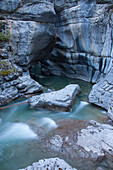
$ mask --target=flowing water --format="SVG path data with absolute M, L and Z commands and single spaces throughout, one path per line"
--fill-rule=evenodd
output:
M 80 80 L 75 80 L 67 78 L 56 76 L 46 76 L 39 79 L 38 80 L 39 83 L 48 88 L 57 90 L 62 88 L 69 84 L 74 83 L 76 83 L 80 85 L 81 90 L 81 94 L 77 97 L 76 102 L 76 104 L 70 112 L 59 112 L 51 111 L 40 109 L 36 110 L 34 109 L 30 109 L 28 103 L 21 105 L 11 107 L 6 109 L 0 110 L 0 170 L 17 170 L 17 169 L 25 167 L 38 160 L 45 157 L 51 157 L 51 155 L 46 155 L 46 151 L 40 148 L 39 144 L 38 143 L 38 138 L 39 138 L 33 130 L 32 130 L 30 125 L 34 122 L 36 122 L 37 123 L 39 128 L 45 128 L 46 131 L 50 131 L 52 128 L 56 128 L 58 126 L 57 125 L 56 121 L 62 119 L 73 119 L 90 120 L 94 120 L 99 121 L 99 118 L 105 115 L 106 112 L 100 108 L 90 104 L 87 102 L 87 98 L 89 93 L 91 89 L 91 84 Z M 15 104 L 17 101 L 17 103 L 23 100 L 24 99 L 20 99 L 15 101 Z

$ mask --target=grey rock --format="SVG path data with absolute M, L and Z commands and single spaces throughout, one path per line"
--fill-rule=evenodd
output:
M 2 93 L 5 97 L 6 96 L 10 98 L 15 96 L 16 94 L 17 96 L 18 91 L 16 87 L 12 86 L 8 88 L 6 88 L 5 91 L 4 89 Z
M 43 62 L 42 60 L 42 69 L 44 73 L 59 75 L 64 75 L 68 77 L 82 79 L 89 82 L 96 83 L 100 78 L 102 76 L 106 74 L 110 71 L 112 63 L 110 57 L 112 57 L 112 21 L 110 20 L 111 24 L 108 23 L 110 11 L 111 1 L 95 1 L 97 0 L 91 1 L 72 1 L 68 1 L 61 0 L 63 1 L 55 1 L 55 8 L 58 14 L 56 20 L 55 27 L 56 25 L 56 44 L 49 58 L 50 62 L 46 60 Z M 107 56 L 108 58 L 103 59 Z M 67 64 L 68 66 L 66 70 Z
M 51 110 L 58 110 L 69 111 L 73 105 L 75 101 L 76 96 L 80 91 L 80 87 L 76 84 L 71 84 L 62 89 L 61 90 L 47 93 L 44 93 L 40 95 L 34 96 L 33 97 L 29 99 L 29 102 L 30 106 L 38 108 L 47 108 Z
M 77 144 L 82 147 L 88 152 L 92 152 L 98 155 L 98 157 L 100 156 L 104 156 L 106 151 L 108 153 L 111 155 L 113 155 L 113 144 L 112 140 L 113 140 L 112 138 L 113 134 L 113 127 L 109 125 L 111 128 L 105 126 L 102 128 L 100 123 L 100 126 L 98 127 L 89 126 L 85 129 L 82 129 L 78 136 L 78 139 Z
M 51 138 L 50 143 L 53 147 L 56 147 L 56 149 L 61 149 L 61 148 L 63 144 L 63 138 L 61 136 L 57 135 L 55 135 L 55 136 Z
M 2 90 L 0 86 L 0 96 L 2 94 Z
M 4 79 L 7 81 L 9 81 L 17 79 L 19 75 L 16 73 L 12 74 L 14 73 L 11 73 L 6 76 L 4 76 Z
M 54 170 L 64 169 L 67 170 L 78 170 L 76 168 L 72 168 L 69 164 L 62 159 L 56 158 L 51 158 L 47 159 L 44 159 L 40 160 L 37 162 L 33 163 L 33 165 L 32 166 L 28 166 L 28 167 L 24 169 L 19 169 L 22 170 L 27 170 L 25 169 L 30 170 L 36 169 L 43 170 L 41 169 L 46 170 L 48 169 L 49 170 L 55 169 Z
M 2 91 L 2 95 L 0 95 L 0 105 L 4 105 L 7 104 L 18 97 L 19 96 L 18 91 L 19 90 L 15 87 L 13 86 L 9 86 L 11 87 L 6 88 Z
M 3 90 L 11 86 L 11 83 L 7 82 L 3 84 L 2 83 L 1 87 Z
M 32 79 L 28 73 L 24 73 L 21 77 L 20 75 L 19 78 L 15 80 L 12 80 L 12 79 L 16 77 L 14 77 L 10 79 L 11 81 L 7 82 L 2 84 L 0 90 L 1 90 L 0 93 L 1 97 L 0 98 L 0 104 L 2 105 L 7 104 L 13 100 L 20 96 L 25 95 L 41 92 L 43 89 L 43 88 L 39 83 Z
M 113 121 L 113 107 L 111 105 L 108 109 L 108 110 L 107 114 L 112 121 Z
M 27 19 L 32 20 L 33 17 L 33 20 L 35 20 L 39 22 L 43 22 L 47 23 L 48 22 L 53 22 L 54 20 L 55 15 L 56 13 L 54 9 L 54 5 L 53 3 L 48 1 L 42 2 L 38 1 L 40 2 L 37 1 L 37 3 L 33 3 L 31 0 L 31 2 L 28 6 L 28 3 L 26 3 L 20 8 L 15 12 L 17 13 L 16 16 L 20 15 L 18 16 L 20 17 L 21 15 L 22 19 L 24 16 L 24 19 L 28 18 L 26 19 L 29 20 Z M 51 17 L 51 21 L 50 20 Z
M 93 86 L 92 90 L 89 95 L 89 102 L 92 103 L 96 104 L 96 105 L 100 106 L 105 109 L 108 110 L 109 108 L 108 115 L 111 119 L 112 118 L 113 121 L 112 114 L 112 109 L 113 103 L 112 99 L 113 95 L 113 78 L 112 80 L 113 75 L 112 77 L 113 71 L 113 67 L 111 67 L 111 69 L 107 75 L 103 78 L 101 78 L 99 82 L 95 85 Z
M 64 158 L 75 167 L 78 169 L 85 169 L 83 170 L 91 169 L 95 169 L 99 166 L 105 167 L 104 165 L 106 164 L 106 168 L 109 169 L 113 166 L 112 160 L 113 152 L 113 144 L 112 140 L 113 132 L 113 126 L 105 124 L 102 124 L 95 121 L 89 121 L 79 120 L 73 119 L 75 120 L 65 120 L 67 119 L 58 121 L 57 120 L 58 128 L 54 129 L 49 135 L 44 138 L 44 145 L 48 150 L 48 151 L 56 153 L 58 157 L 60 156 Z M 50 144 L 52 140 L 53 144 Z M 108 163 L 107 165 L 106 163 L 107 161 Z M 57 137 L 58 134 L 58 139 Z
M 4 80 L 3 76 L 0 76 L 0 84 L 3 84 L 4 82 Z
M 6 102 L 7 98 L 5 96 L 1 94 L 0 97 L 0 106 L 6 104 Z
M 12 82 L 11 80 L 11 85 L 15 86 L 15 85 L 19 84 L 19 80 L 13 80 Z
M 20 82 L 18 86 L 17 84 L 18 89 L 22 89 L 27 92 L 24 93 L 27 95 L 27 94 L 31 94 L 35 93 L 40 92 L 43 90 L 43 87 L 37 82 L 31 78 L 29 74 L 24 74 L 23 76 L 19 77 L 19 82 Z
M 45 23 L 40 23 L 33 21 L 10 21 L 7 23 L 11 26 L 12 30 L 13 37 L 12 42 L 12 46 L 15 62 L 22 67 L 24 67 L 26 66 L 28 70 L 28 65 L 31 65 L 31 63 L 41 59 L 43 59 L 43 57 L 45 57 L 54 44 L 53 42 L 54 41 L 54 37 L 55 29 L 54 24 L 50 23 L 51 24 Z M 43 50 L 45 50 L 45 53 L 43 53 Z M 53 44 L 51 44 L 52 42 Z M 46 52 L 47 49 L 47 53 Z
M 7 0 L 9 1 L 4 0 L 6 1 L 2 0 L 0 2 L 0 10 L 7 11 L 7 12 L 11 12 L 17 9 L 18 6 L 21 1 L 22 0 Z

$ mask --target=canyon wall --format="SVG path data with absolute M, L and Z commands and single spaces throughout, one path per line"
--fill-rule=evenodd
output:
M 6 1 L 2 0 L 0 2 L 0 105 L 7 104 L 12 100 L 20 96 L 33 93 L 39 92 L 43 90 L 43 87 L 33 80 L 31 78 L 28 71 L 30 66 L 34 63 L 36 63 L 43 59 L 53 49 L 55 36 L 54 37 L 55 32 L 54 19 L 55 15 L 54 4 L 52 0 L 47 0 L 49 1 L 43 0 L 10 0 Z
M 95 84 L 89 96 L 89 101 L 106 109 L 112 114 L 113 80 L 112 82 L 113 73 L 112 75 L 113 51 L 113 4 L 112 0 L 42 0 L 8 0 L 7 2 L 4 0 L 0 0 L 0 33 L 4 33 L 6 37 L 1 37 L 0 42 L 0 58 L 2 62 L 0 70 L 1 73 L 0 78 L 0 85 L 1 83 L 0 91 L 1 101 L 2 101 L 5 87 L 10 87 L 15 86 L 13 81 L 18 79 L 24 75 L 23 79 L 16 84 L 21 84 L 21 82 L 25 77 L 27 74 L 29 77 L 29 68 L 41 61 L 42 70 L 44 74 L 64 75 L 73 78 L 78 78 Z M 17 93 L 23 95 L 28 90 L 26 84 L 26 87 L 19 85 L 17 87 Z M 3 70 L 7 66 L 9 61 L 10 68 L 9 73 L 3 75 Z
M 113 21 L 113 16 L 112 12 L 113 8 L 112 1 L 109 1 L 109 3 L 102 1 L 103 3 L 94 0 L 90 1 L 86 0 L 82 1 L 83 0 L 75 1 L 77 0 L 69 1 L 60 1 L 55 1 L 56 21 L 55 20 L 56 37 L 56 41 L 55 46 L 48 60 L 42 61 L 43 72 L 52 74 L 61 75 L 65 75 L 69 77 L 82 79 L 92 83 L 96 83 L 100 78 L 107 74 L 110 70 L 112 65 L 113 51 L 112 41 L 113 37 L 112 29 Z

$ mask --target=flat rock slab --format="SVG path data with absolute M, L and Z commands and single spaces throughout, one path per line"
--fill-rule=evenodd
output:
M 42 139 L 41 144 L 43 143 L 45 147 L 44 149 L 47 150 L 49 156 L 52 152 L 56 153 L 57 157 L 62 158 L 74 167 L 81 170 L 86 170 L 90 169 L 93 170 L 97 170 L 98 166 L 102 167 L 104 169 L 113 169 L 113 126 L 112 126 L 108 124 L 102 124 L 92 120 L 89 121 L 85 120 L 75 120 L 77 119 L 69 120 L 63 119 L 56 122 L 58 126 L 57 128 L 52 130 L 50 134 L 45 137 L 45 139 Z
M 37 108 L 46 108 L 50 110 L 59 110 L 63 111 L 67 112 L 65 111 L 70 111 L 70 110 L 75 102 L 76 97 L 79 92 L 80 92 L 80 88 L 79 85 L 75 84 L 71 84 L 69 85 L 68 85 L 64 88 L 60 90 L 52 92 L 46 93 L 40 94 L 42 95 L 33 96 L 33 97 L 29 99 L 29 102 L 30 106 Z
M 69 164 L 62 159 L 56 158 L 52 158 L 48 159 L 45 159 L 41 160 L 38 162 L 33 163 L 33 165 L 31 166 L 26 167 L 28 168 L 22 169 L 20 170 L 36 170 L 34 169 L 43 170 L 48 170 L 46 169 L 51 170 L 65 170 L 63 169 L 68 170 L 76 170 L 76 168 L 72 168 Z

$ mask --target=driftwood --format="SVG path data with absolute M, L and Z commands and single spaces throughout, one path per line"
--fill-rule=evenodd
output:
M 15 106 L 21 105 L 27 103 L 28 103 L 28 99 L 27 101 L 23 102 L 10 105 L 2 107 L 0 107 L 0 110 L 9 108 Z

